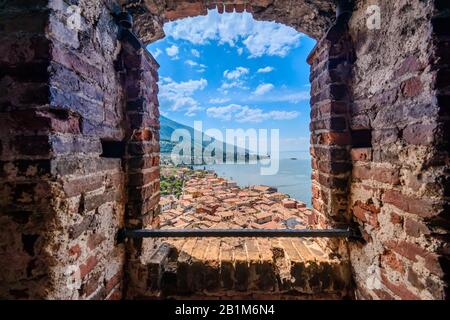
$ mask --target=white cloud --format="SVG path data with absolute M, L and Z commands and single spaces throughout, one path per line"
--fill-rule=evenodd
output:
M 299 45 L 301 34 L 292 29 L 280 24 L 272 23 L 268 23 L 264 24 L 255 24 L 255 31 L 247 37 L 243 42 L 250 52 L 250 58 L 259 57 L 264 55 L 285 57 L 291 49 L 296 47 Z
M 267 120 L 290 120 L 298 117 L 299 113 L 296 111 L 289 111 L 275 110 L 266 112 L 259 108 L 255 108 L 247 106 L 243 106 L 236 104 L 231 104 L 227 106 L 217 107 L 211 107 L 206 110 L 208 116 L 210 117 L 228 121 L 233 120 L 244 123 L 245 122 L 251 122 L 256 123 L 261 122 Z
M 190 116 L 195 114 L 195 111 L 200 110 L 199 102 L 192 97 L 196 91 L 203 90 L 207 85 L 207 80 L 203 79 L 197 80 L 190 80 L 183 82 L 176 82 L 172 79 L 168 77 L 162 77 L 159 86 L 160 89 L 159 96 L 163 104 L 167 104 L 171 111 L 186 111 L 186 115 Z
M 177 40 L 179 39 L 186 40 L 194 44 L 205 44 L 212 40 L 216 40 L 221 44 L 228 44 L 233 47 L 241 40 L 249 52 L 251 57 L 260 57 L 264 55 L 275 56 L 284 56 L 293 48 L 297 47 L 300 43 L 300 39 L 302 35 L 292 28 L 275 22 L 259 21 L 254 20 L 250 13 L 228 13 L 218 14 L 217 10 L 210 10 L 206 16 L 202 16 L 192 17 L 167 23 L 163 26 L 166 35 Z
M 206 110 L 208 116 L 214 118 L 225 120 L 231 120 L 233 115 L 233 112 L 241 110 L 242 106 L 235 104 L 231 104 L 227 106 L 217 107 L 211 107 Z
M 192 60 L 189 60 L 189 59 L 185 61 L 185 63 L 191 66 L 197 66 L 198 64 L 198 63 Z
M 221 86 L 218 90 L 224 93 L 225 94 L 227 94 L 229 89 L 236 88 L 242 89 L 243 90 L 247 90 L 248 88 L 243 81 L 239 80 L 237 81 L 227 82 L 223 82 Z
M 267 66 L 268 67 L 261 68 L 257 70 L 257 73 L 269 73 L 273 71 L 274 69 L 273 67 Z
M 270 91 L 273 90 L 274 86 L 273 84 L 269 83 L 259 84 L 258 86 L 253 93 L 255 95 L 261 96 Z
M 236 69 L 231 71 L 229 70 L 225 70 L 223 76 L 229 80 L 235 80 L 240 78 L 243 76 L 248 74 L 249 73 L 249 69 L 244 67 L 237 67 Z
M 238 55 L 242 55 L 243 51 L 243 48 L 238 48 L 237 51 Z
M 193 108 L 199 107 L 198 106 L 199 104 L 198 103 L 194 98 L 190 97 L 186 97 L 180 96 L 173 100 L 173 103 L 170 109 L 173 111 L 185 110 L 186 109 L 190 110 Z
M 297 103 L 301 101 L 306 101 L 310 99 L 310 93 L 305 91 L 301 91 L 303 92 L 294 93 L 290 93 L 278 95 L 273 95 L 269 97 L 266 101 L 273 102 L 284 102 Z
M 232 99 L 228 98 L 214 98 L 209 100 L 209 103 L 216 104 L 222 104 L 230 101 Z
M 206 69 L 207 68 L 206 65 L 198 63 L 192 60 L 189 59 L 184 62 L 192 67 L 198 67 L 197 72 L 204 72 Z
M 166 52 L 168 56 L 173 58 L 177 58 L 179 51 L 179 50 L 178 46 L 174 45 L 173 45 L 170 47 L 166 48 Z
M 294 92 L 296 93 L 288 92 L 280 92 L 278 89 L 277 92 L 272 94 L 263 96 L 254 94 L 248 97 L 247 101 L 260 102 L 258 101 L 271 102 L 280 102 L 291 103 L 296 104 L 302 101 L 308 101 L 310 98 L 310 93 L 306 91 Z
M 199 111 L 203 109 L 197 105 L 192 105 L 194 106 L 189 107 L 185 113 L 185 115 L 191 117 L 196 115 L 197 111 Z
M 243 67 L 237 67 L 236 69 L 232 70 L 225 70 L 223 74 L 223 75 L 225 79 L 222 84 L 220 88 L 218 90 L 224 93 L 225 94 L 227 94 L 229 89 L 235 88 L 239 88 L 245 90 L 249 89 L 248 88 L 245 83 L 244 79 L 246 76 L 251 71 L 247 68 Z
M 194 57 L 198 58 L 200 57 L 200 53 L 199 51 L 195 49 L 191 49 L 191 53 Z
M 296 118 L 299 116 L 299 112 L 295 111 L 271 111 L 270 113 L 269 111 L 270 119 L 277 120 L 288 120 Z
M 242 111 L 235 115 L 235 117 L 238 122 L 256 122 L 254 123 L 260 122 L 271 119 L 272 120 L 290 120 L 298 117 L 299 113 L 296 111 L 276 111 L 264 112 L 262 109 L 256 108 L 243 107 Z
M 153 57 L 156 59 L 157 59 L 157 58 L 161 53 L 162 55 L 162 49 L 161 51 L 158 47 L 154 52 L 152 52 Z

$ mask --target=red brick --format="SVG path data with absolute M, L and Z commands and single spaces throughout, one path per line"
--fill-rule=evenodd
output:
M 318 164 L 318 170 L 323 173 L 336 174 L 347 173 L 351 171 L 351 164 L 348 162 L 344 162 L 324 161 L 319 161 Z
M 117 288 L 118 289 L 114 289 L 109 295 L 107 299 L 110 300 L 121 300 L 122 298 L 122 293 L 121 289 Z
M 237 13 L 241 13 L 244 12 L 245 8 L 245 4 L 236 4 L 235 7 L 235 9 Z
M 99 278 L 100 280 L 100 274 L 96 274 L 96 275 L 92 277 L 86 282 L 82 285 L 81 290 L 81 295 L 85 295 L 83 296 L 88 297 L 91 295 L 99 289 L 100 285 Z
M 133 201 L 141 201 L 150 197 L 155 194 L 158 190 L 156 190 L 156 187 L 157 183 L 153 183 L 155 184 L 150 184 L 141 188 L 141 187 L 130 188 L 128 193 L 129 195 L 129 199 Z
M 396 256 L 394 252 L 390 251 L 386 251 L 382 256 L 381 254 L 381 260 L 382 266 L 386 265 L 390 267 L 390 268 L 399 272 L 403 274 L 405 273 L 405 270 L 403 264 Z
M 420 124 L 415 124 L 407 126 L 403 131 L 403 138 L 407 143 L 415 145 L 429 145 L 433 143 L 435 133 L 437 128 L 437 124 L 426 124 L 418 123 Z
M 133 173 L 128 175 L 128 182 L 130 186 L 143 186 L 148 184 L 153 181 L 157 180 L 160 176 L 160 173 L 158 169 L 149 172 L 145 172 Z
M 167 11 L 166 11 L 165 15 L 166 19 L 170 20 L 174 20 L 187 17 L 191 17 L 206 14 L 205 9 L 206 11 L 206 7 L 204 7 L 202 2 L 194 3 L 184 2 L 175 9 L 177 10 Z
M 351 151 L 351 159 L 354 161 L 371 161 L 372 159 L 372 148 L 353 148 Z
M 402 283 L 394 283 L 390 282 L 386 275 L 385 271 L 382 271 L 381 276 L 382 283 L 391 291 L 398 297 L 403 300 L 421 300 L 419 296 L 412 292 Z
M 392 212 L 391 214 L 391 218 L 390 221 L 394 224 L 402 224 L 403 222 L 403 217 L 396 213 Z
M 413 73 L 418 71 L 423 70 L 424 66 L 419 60 L 416 56 L 412 55 L 406 58 L 401 65 L 399 69 L 394 72 L 394 77 L 397 78 L 409 73 Z
M 361 166 L 354 166 L 352 171 L 353 177 L 359 179 L 363 180 L 367 180 L 372 179 L 380 182 L 389 184 L 394 185 L 399 184 L 399 169 L 395 168 L 375 167 L 370 165 L 365 165 Z
M 370 177 L 369 169 L 370 167 L 366 165 L 362 166 L 354 166 L 352 172 L 352 177 L 358 179 L 362 180 L 366 180 L 370 179 L 371 175 Z
M 387 248 L 397 253 L 413 262 L 417 262 L 419 261 L 417 257 L 421 257 L 425 262 L 425 266 L 429 271 L 438 275 L 442 275 L 442 270 L 439 263 L 438 259 L 438 255 L 425 249 L 414 243 L 409 242 L 401 240 L 390 240 L 384 243 Z
M 312 132 L 315 131 L 327 129 L 328 130 L 342 131 L 346 129 L 347 127 L 347 122 L 345 118 L 343 117 L 339 117 L 335 116 L 324 120 L 316 120 L 311 121 L 310 125 L 310 129 Z M 330 140 L 331 138 L 332 137 L 328 137 L 325 139 Z M 342 142 L 345 138 L 341 138 Z M 324 143 L 322 142 L 322 144 L 326 144 Z M 350 140 L 349 138 L 346 139 Z M 345 143 L 348 144 L 350 143 Z
M 73 246 L 69 249 L 69 255 L 73 256 L 77 256 L 76 257 L 77 260 L 81 254 L 81 248 L 78 244 Z
M 378 217 L 377 217 L 380 211 L 381 210 L 374 205 L 375 204 L 368 203 L 364 203 L 358 200 L 359 201 L 356 201 L 353 207 L 353 213 L 358 219 L 375 227 L 378 227 Z
M 401 86 L 401 90 L 404 97 L 414 97 L 420 94 L 423 88 L 422 82 L 421 81 L 419 77 L 412 77 L 402 82 Z
M 333 188 L 343 190 L 347 190 L 348 184 L 348 179 L 344 177 L 337 177 L 332 174 L 320 174 L 319 172 L 318 180 L 321 185 L 329 188 Z
M 105 284 L 106 292 L 110 292 L 122 281 L 123 275 L 122 271 L 119 271 L 119 272 L 106 281 L 106 286 Z
M 89 236 L 87 241 L 87 245 L 90 250 L 93 250 L 99 246 L 106 238 L 104 235 L 96 233 L 94 233 Z
M 342 102 L 333 101 L 329 101 L 324 103 L 319 106 L 313 106 L 311 109 L 311 118 L 314 119 L 320 117 L 318 116 L 322 116 L 337 115 L 346 114 L 348 107 L 346 103 Z
M 79 195 L 82 193 L 92 191 L 103 187 L 104 177 L 100 175 L 101 176 L 87 176 L 75 179 L 64 183 L 63 188 L 68 198 L 69 197 Z
M 397 168 L 388 168 L 376 167 L 372 167 L 371 170 L 372 178 L 375 180 L 385 183 L 394 185 L 399 184 L 399 169 Z
M 414 237 L 418 237 L 421 235 L 426 235 L 430 234 L 430 231 L 423 222 L 419 222 L 410 218 L 406 218 L 404 225 L 404 229 L 407 235 Z
M 325 132 L 327 133 L 322 133 L 321 136 L 322 144 L 337 145 L 350 145 L 351 143 L 351 136 L 349 132 Z
M 96 266 L 98 262 L 98 260 L 96 256 L 89 256 L 85 261 L 79 268 L 80 270 L 80 275 L 81 279 L 82 279 L 93 270 Z
M 133 140 L 144 141 L 150 141 L 152 140 L 154 136 L 153 131 L 147 128 L 146 128 L 139 130 L 135 130 L 133 133 Z
M 402 193 L 396 190 L 386 190 L 383 196 L 383 202 L 391 204 L 404 211 L 414 214 L 418 215 L 425 218 L 430 217 L 437 215 L 436 211 L 433 208 L 433 204 L 430 200 L 424 199 L 420 199 L 402 194 Z
M 225 4 L 225 12 L 230 13 L 232 13 L 234 10 L 234 5 L 232 4 Z

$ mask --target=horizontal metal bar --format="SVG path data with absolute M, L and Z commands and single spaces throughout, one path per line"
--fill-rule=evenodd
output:
M 124 230 L 124 236 L 130 238 L 163 238 L 186 237 L 326 237 L 333 238 L 340 237 L 349 238 L 354 237 L 354 233 L 352 229 L 347 229 L 262 229 L 264 230 L 256 229 L 150 229 L 128 230 Z

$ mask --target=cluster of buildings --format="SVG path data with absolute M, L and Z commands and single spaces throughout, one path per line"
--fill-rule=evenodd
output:
M 182 195 L 177 199 L 173 196 L 166 196 L 161 198 L 161 228 L 196 228 L 205 229 L 209 228 L 218 229 L 243 228 L 268 229 L 289 228 L 306 228 L 314 223 L 314 217 L 312 211 L 306 207 L 305 203 L 292 199 L 288 195 L 277 192 L 276 188 L 260 185 L 243 188 L 238 187 L 235 182 L 219 177 L 215 173 L 206 171 L 193 171 L 184 182 Z

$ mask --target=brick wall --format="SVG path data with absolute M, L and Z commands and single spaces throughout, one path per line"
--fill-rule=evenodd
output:
M 331 28 L 325 38 L 320 40 L 307 61 L 311 64 L 311 141 L 313 193 L 313 206 L 318 225 L 346 223 L 357 223 L 364 239 L 362 243 L 350 243 L 351 258 L 358 299 L 441 299 L 446 297 L 448 264 L 448 216 L 448 174 L 445 169 L 448 164 L 448 113 L 444 109 L 448 87 L 447 75 L 448 33 L 443 26 L 448 20 L 448 5 L 441 1 L 425 3 L 402 1 L 395 4 L 382 2 L 382 26 L 380 30 L 369 30 L 366 26 L 366 9 L 372 2 L 358 1 L 347 31 L 335 32 Z
M 9 1 L 2 13 L 2 43 L 2 67 L 1 91 L 8 93 L 1 98 L 1 210 L 0 217 L 1 240 L 0 259 L 11 263 L 1 263 L 0 296 L 4 298 L 48 298 L 91 299 L 116 298 L 120 296 L 124 249 L 123 245 L 116 245 L 114 236 L 124 220 L 124 176 L 120 158 L 101 157 L 103 140 L 123 140 L 125 132 L 122 127 L 122 87 L 113 67 L 121 46 L 117 42 L 118 29 L 110 13 L 111 6 L 100 1 L 80 2 L 82 17 L 80 30 L 67 29 L 68 5 L 62 1 Z
M 2 94 L 0 98 L 1 165 L 0 170 L 0 261 L 0 296 L 4 298 L 27 298 L 44 295 L 39 286 L 46 286 L 49 279 L 45 276 L 48 271 L 47 263 L 53 259 L 43 249 L 48 246 L 50 241 L 45 238 L 45 217 L 54 218 L 54 211 L 50 203 L 53 182 L 50 178 L 51 174 L 51 151 L 48 135 L 51 130 L 70 130 L 70 126 L 61 126 L 58 115 L 48 110 L 39 111 L 39 107 L 48 103 L 46 86 L 48 79 L 47 69 L 48 65 L 50 45 L 44 34 L 44 27 L 48 22 L 48 17 L 43 6 L 38 3 L 31 7 L 21 2 L 14 4 L 2 4 L 1 19 L 1 38 L 2 44 L 0 58 L 1 73 L 0 88 Z M 23 24 L 22 33 L 15 29 L 19 20 Z M 26 74 L 26 69 L 35 71 L 32 76 Z M 15 53 L 10 51 L 10 47 L 16 47 Z M 12 262 L 7 265 L 4 261 Z
M 140 260 L 141 266 L 136 274 L 137 281 L 133 291 L 127 293 L 129 299 L 163 299 L 167 298 L 186 299 L 303 299 L 353 299 L 353 286 L 347 250 L 336 251 L 328 243 L 328 239 L 250 238 L 182 238 L 180 239 L 144 239 L 144 250 Z
M 445 96 L 448 79 L 446 71 L 441 69 L 447 62 L 434 55 L 448 53 L 448 42 L 439 42 L 446 33 L 442 26 L 448 19 L 438 19 L 430 24 L 430 17 L 437 14 L 449 5 L 443 1 L 414 1 L 380 2 L 382 17 L 381 30 L 369 30 L 365 24 L 365 9 L 372 1 L 359 1 L 350 23 L 350 28 L 357 58 L 353 71 L 353 101 L 350 111 L 350 128 L 356 132 L 370 132 L 370 141 L 363 141 L 362 147 L 352 150 L 352 180 L 350 188 L 349 212 L 360 226 L 366 242 L 362 245 L 351 245 L 351 256 L 357 288 L 357 297 L 363 299 L 443 299 L 446 284 L 444 267 L 449 264 L 444 256 L 447 227 L 445 208 L 446 183 L 445 166 L 449 164 L 443 141 L 444 126 L 443 101 L 435 98 L 438 91 Z
M 123 46 L 121 56 L 122 66 L 121 70 L 125 92 L 127 138 L 126 151 L 124 159 L 127 175 L 126 229 L 158 228 L 159 224 L 158 214 L 160 210 L 159 205 L 160 194 L 159 167 L 159 106 L 157 97 L 158 89 L 158 64 L 132 32 L 124 29 L 121 39 Z M 126 269 L 127 285 L 127 295 L 130 297 L 143 280 L 138 275 L 141 266 L 140 262 L 143 244 L 141 239 L 130 239 L 127 243 L 127 265 Z
M 346 23 L 342 23 L 345 29 L 332 28 L 329 32 L 316 46 L 308 58 L 311 68 L 310 78 L 311 84 L 311 121 L 310 125 L 311 135 L 312 196 L 313 212 L 316 217 L 317 227 L 348 225 L 349 219 L 346 211 L 349 180 L 351 169 L 350 155 L 351 143 L 351 136 L 348 116 L 349 112 L 350 96 L 349 77 L 353 59 L 352 44 L 345 27 Z

